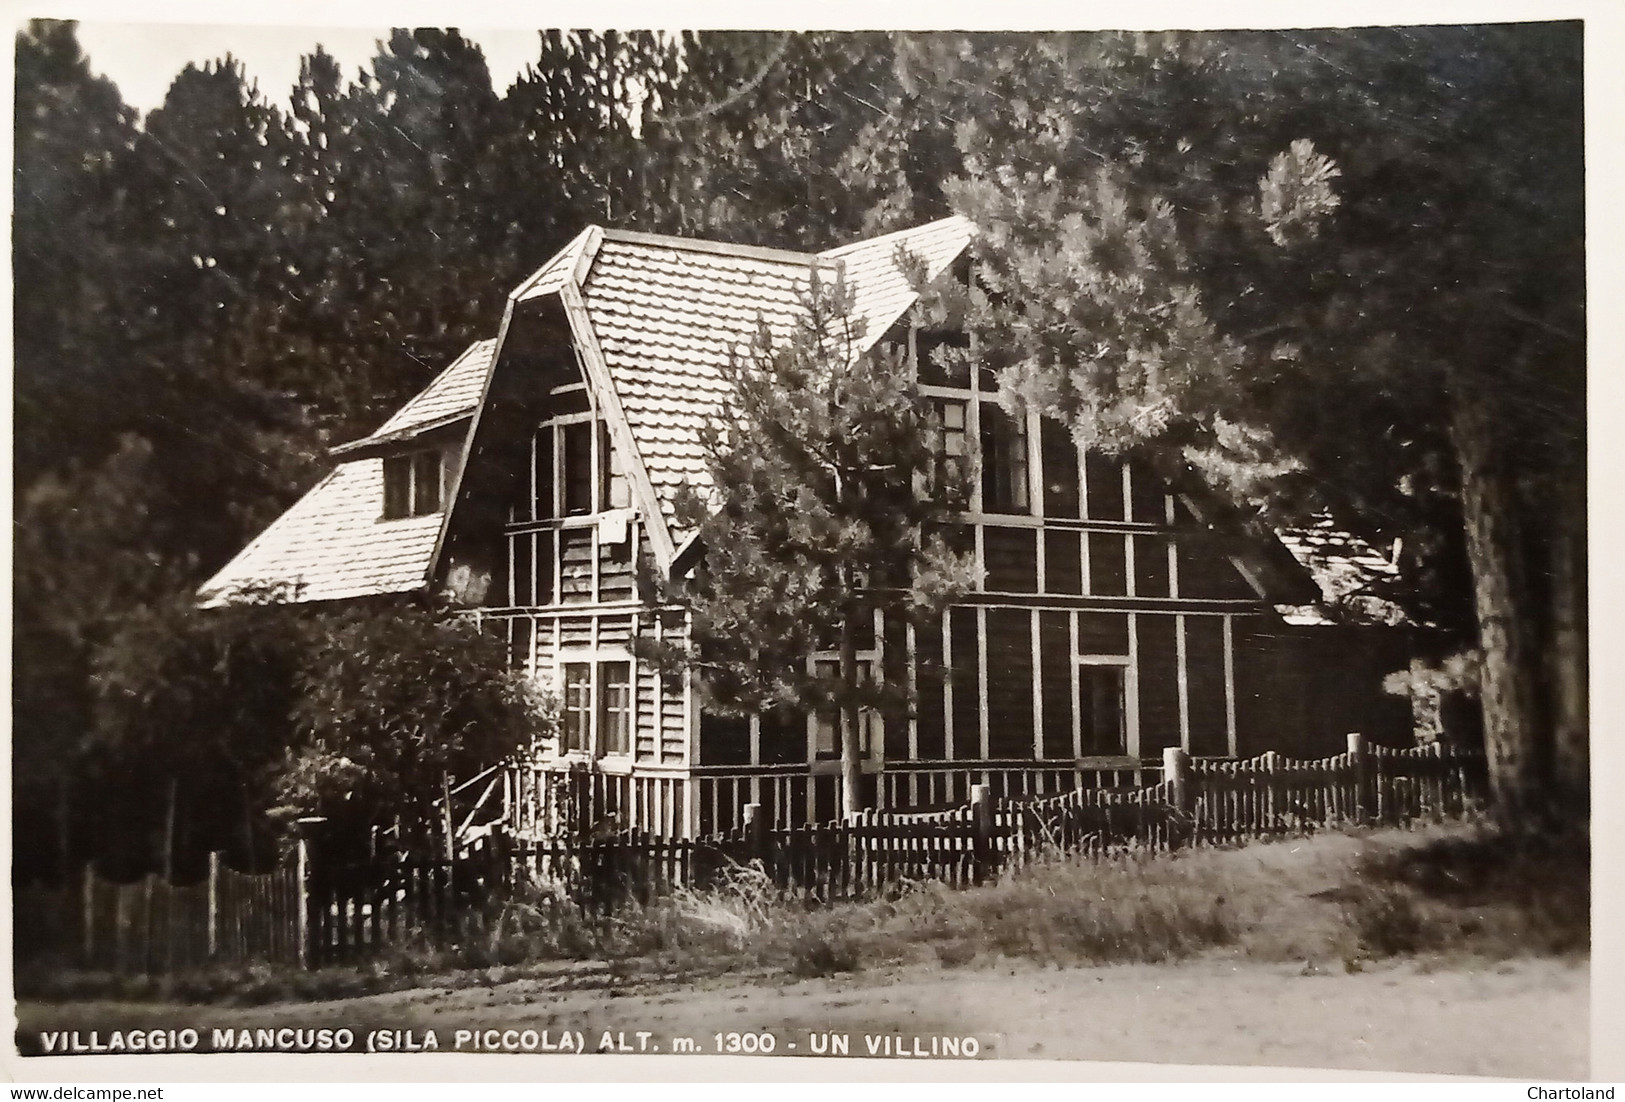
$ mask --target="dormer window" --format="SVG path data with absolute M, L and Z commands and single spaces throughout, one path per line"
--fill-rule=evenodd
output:
M 434 450 L 426 450 L 403 455 L 386 457 L 383 462 L 384 499 L 382 520 L 390 520 L 431 514 L 440 511 L 442 500 L 442 465 L 440 452 Z
M 607 425 L 588 414 L 563 414 L 543 423 L 535 438 L 533 486 L 535 490 L 533 519 L 582 516 L 631 507 L 630 488 L 621 452 L 612 445 Z

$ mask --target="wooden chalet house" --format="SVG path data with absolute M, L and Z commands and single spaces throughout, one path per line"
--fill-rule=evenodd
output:
M 903 321 L 916 295 L 898 259 L 905 253 L 942 278 L 971 240 L 972 224 L 955 218 L 813 255 L 590 227 L 512 293 L 496 338 L 475 343 L 372 435 L 334 449 L 335 469 L 202 587 L 206 603 L 255 583 L 283 583 L 302 601 L 337 601 L 413 591 L 447 591 L 507 638 L 513 663 L 559 691 L 562 731 L 538 747 L 538 764 L 509 779 L 509 812 L 523 829 L 558 814 L 554 793 L 586 784 L 595 818 L 674 836 L 734 826 L 746 801 L 758 801 L 780 825 L 834 817 L 839 788 L 836 730 L 830 717 L 725 719 L 702 714 L 695 686 L 639 662 L 630 641 L 682 630 L 681 618 L 651 605 L 639 563 L 667 573 L 693 568 L 692 536 L 673 515 L 674 493 L 706 477 L 697 433 L 725 390 L 719 368 L 764 322 L 782 332 L 792 323 L 813 264 L 842 272 L 870 344 L 882 338 L 922 346 Z M 879 676 L 913 678 L 919 704 L 911 717 L 873 718 L 862 747 L 869 797 L 878 808 L 941 807 L 964 800 L 972 782 L 1014 795 L 1139 780 L 1169 745 L 1203 756 L 1336 753 L 1345 730 L 1403 727 L 1405 715 L 1369 692 L 1350 694 L 1351 652 L 1344 648 L 1326 676 L 1304 676 L 1304 637 L 1275 608 L 1314 601 L 1315 586 L 1283 545 L 1239 547 L 1211 531 L 1199 508 L 1137 467 L 1078 450 L 1058 423 L 1006 415 L 982 371 L 949 378 L 928 365 L 921 389 L 938 408 L 945 451 L 972 465 L 973 488 L 961 535 L 985 571 L 980 586 L 927 633 L 876 622 L 859 655 Z

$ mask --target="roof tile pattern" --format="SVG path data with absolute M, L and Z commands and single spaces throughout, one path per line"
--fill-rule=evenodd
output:
M 496 344 L 496 340 L 482 340 L 472 344 L 421 392 L 393 415 L 367 439 L 384 438 L 473 411 L 480 401 Z
M 523 301 L 558 292 L 568 282 L 573 280 L 576 266 L 594 233 L 594 229 L 589 227 L 551 258 L 522 285 L 517 294 L 518 300 Z
M 374 457 L 343 463 L 271 525 L 198 591 L 205 605 L 221 604 L 235 592 L 259 584 L 290 586 L 296 601 L 317 601 L 370 596 L 418 589 L 424 584 L 442 521 L 441 513 L 388 521 L 380 520 L 383 497 L 383 459 Z
M 763 322 L 777 339 L 787 338 L 793 327 L 800 296 L 807 288 L 812 257 L 802 264 L 721 255 L 699 251 L 606 241 L 595 261 L 584 290 L 586 307 L 617 393 L 656 493 L 671 522 L 671 502 L 681 484 L 704 486 L 705 470 L 700 442 L 700 429 L 719 407 L 727 388 L 723 373 L 731 355 L 744 353 Z
M 1276 533 L 1282 544 L 1309 572 L 1322 593 L 1321 603 L 1310 606 L 1277 606 L 1289 623 L 1327 623 L 1332 610 L 1348 622 L 1397 624 L 1409 621 L 1403 608 L 1372 591 L 1398 578 L 1397 552 L 1386 556 L 1361 538 L 1336 527 L 1330 517 L 1321 516 L 1310 527 L 1278 529 Z

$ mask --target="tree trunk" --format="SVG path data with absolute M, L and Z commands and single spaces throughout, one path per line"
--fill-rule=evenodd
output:
M 1551 639 L 1545 651 L 1553 728 L 1553 800 L 1574 819 L 1585 818 L 1589 809 L 1589 748 L 1588 669 L 1585 531 L 1570 522 L 1585 516 L 1584 488 L 1571 485 L 1570 492 L 1578 490 L 1577 499 L 1569 501 L 1557 518 L 1561 528 L 1553 540 L 1550 567 Z
M 176 840 L 176 821 L 178 797 L 178 777 L 171 776 L 167 789 L 166 810 L 163 837 L 162 871 L 165 881 L 174 884 L 174 855 Z
M 56 807 L 57 846 L 57 883 L 68 884 L 72 873 L 70 793 L 70 779 L 66 771 L 58 774 L 56 781 L 57 796 Z
M 1490 790 L 1497 817 L 1509 827 L 1528 828 L 1543 824 L 1549 810 L 1551 732 L 1539 712 L 1539 649 L 1531 645 L 1535 619 L 1526 605 L 1516 481 L 1495 435 L 1496 426 L 1487 401 L 1464 386 L 1456 394 L 1452 428 L 1453 443 L 1460 468 L 1462 505 L 1467 551 L 1472 572 L 1475 609 L 1482 658 L 1480 692 Z
M 859 726 L 861 719 L 861 709 L 856 695 L 857 669 L 854 619 L 857 613 L 849 603 L 842 620 L 840 647 L 840 677 L 845 698 L 840 709 L 841 721 L 842 815 L 849 816 L 862 808 Z M 846 572 L 847 592 L 851 592 L 851 577 L 849 568 Z

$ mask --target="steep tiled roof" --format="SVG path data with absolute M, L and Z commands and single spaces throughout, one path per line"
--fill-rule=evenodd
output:
M 584 256 L 589 256 L 604 232 L 597 227 L 589 227 L 575 238 L 528 279 L 515 293 L 515 297 L 522 301 L 558 292 L 566 283 L 575 280 L 577 266 Z
M 677 487 L 702 483 L 705 473 L 699 442 L 700 427 L 719 407 L 727 387 L 722 372 L 732 353 L 745 351 L 763 321 L 781 338 L 789 334 L 812 259 L 772 260 L 605 239 L 584 289 L 585 304 L 617 393 L 656 494 L 668 514 Z
M 513 292 L 514 302 L 560 293 L 585 310 L 576 321 L 578 343 L 596 344 L 665 524 L 675 529 L 672 503 L 679 485 L 704 486 L 705 472 L 699 441 L 701 425 L 719 408 L 726 386 L 721 373 L 731 354 L 744 353 L 762 323 L 781 341 L 791 333 L 812 266 L 842 270 L 854 297 L 853 313 L 866 323 L 858 353 L 880 338 L 914 299 L 910 277 L 897 262 L 903 250 L 923 263 L 927 279 L 937 276 L 958 255 L 974 231 L 968 220 L 954 218 L 821 254 L 725 245 L 589 227 Z M 324 600 L 406 591 L 426 585 L 445 514 L 382 522 L 382 461 L 375 452 L 366 458 L 348 459 L 199 590 L 206 604 L 250 584 L 269 583 L 298 587 L 297 600 Z M 476 341 L 423 391 L 365 439 L 335 450 L 335 454 L 366 454 L 376 446 L 475 412 L 501 351 L 496 340 Z
M 956 218 L 820 255 L 721 246 L 607 231 L 584 287 L 585 306 L 656 495 L 672 524 L 671 502 L 679 485 L 703 487 L 705 475 L 698 430 L 720 405 L 726 386 L 722 373 L 731 353 L 744 353 L 762 323 L 780 340 L 792 331 L 812 265 L 842 265 L 853 297 L 853 314 L 866 322 L 859 352 L 877 340 L 914 299 L 908 276 L 896 262 L 901 249 L 922 261 L 928 278 L 939 274 L 966 245 L 973 229 L 967 220 Z
M 442 520 L 440 513 L 388 521 L 380 520 L 383 491 L 383 460 L 374 456 L 342 463 L 199 589 L 204 604 L 216 604 L 236 591 L 264 583 L 290 587 L 295 600 L 314 601 L 378 595 L 417 589 L 424 584 Z
M 423 390 L 366 439 L 376 440 L 444 421 L 455 416 L 471 413 L 480 400 L 496 346 L 496 340 L 475 341 L 448 367 Z

